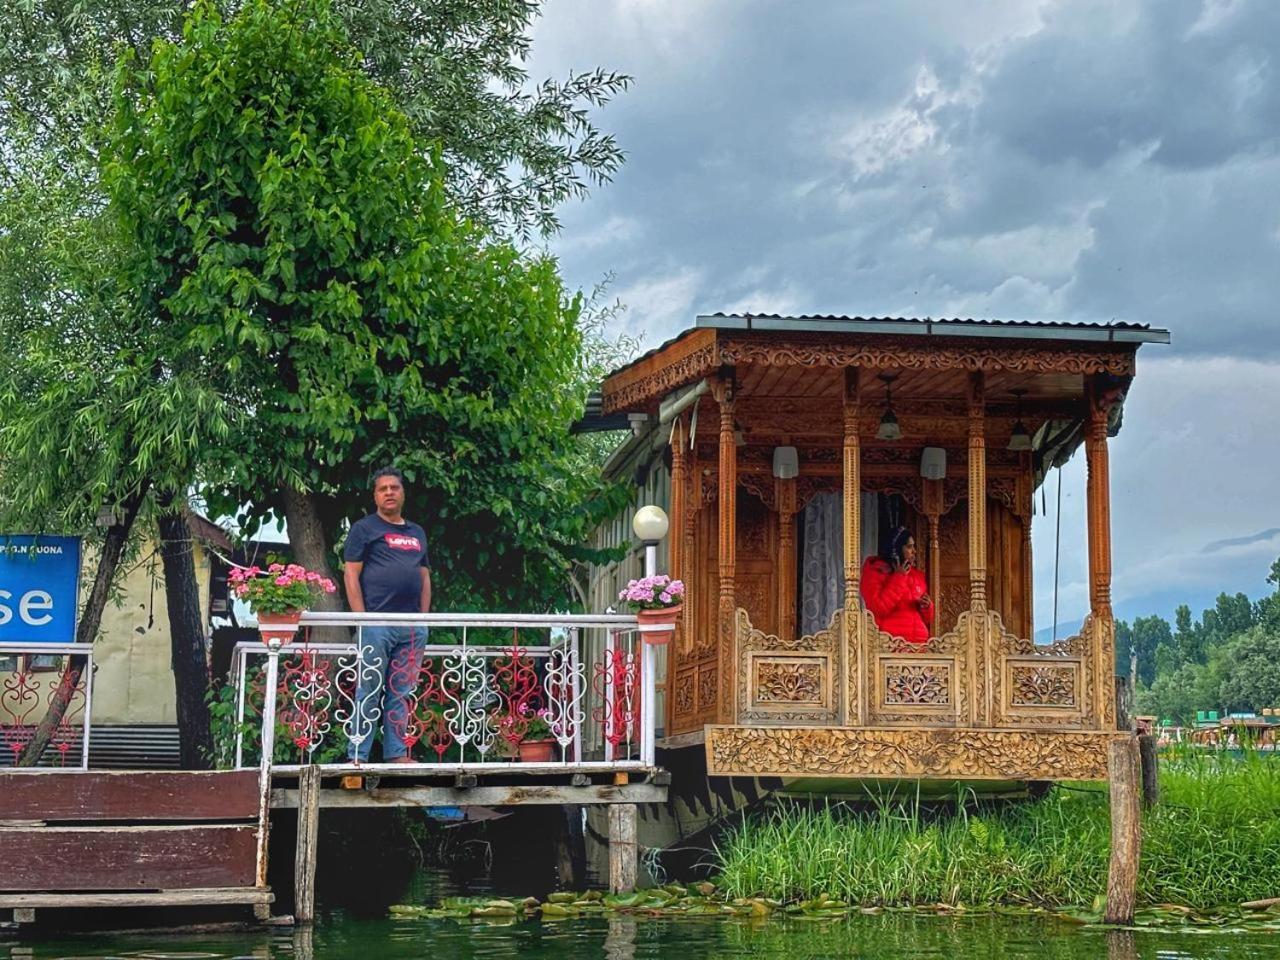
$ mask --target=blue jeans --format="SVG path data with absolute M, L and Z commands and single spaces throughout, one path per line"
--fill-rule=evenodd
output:
M 372 747 L 375 723 L 380 715 L 382 723 L 383 761 L 390 761 L 405 756 L 408 751 L 405 741 L 406 726 L 410 717 L 411 698 L 418 681 L 427 634 L 426 627 L 372 626 L 363 628 L 358 641 L 362 649 L 362 662 L 358 679 L 348 758 L 352 760 L 367 761 Z

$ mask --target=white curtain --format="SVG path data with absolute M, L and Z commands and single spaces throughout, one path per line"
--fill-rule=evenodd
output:
M 801 559 L 801 595 L 800 630 L 802 635 L 812 634 L 827 627 L 834 613 L 843 603 L 843 511 L 842 496 L 838 491 L 817 494 L 802 511 L 803 555 Z M 876 551 L 879 539 L 877 497 L 875 493 L 861 493 L 861 560 Z

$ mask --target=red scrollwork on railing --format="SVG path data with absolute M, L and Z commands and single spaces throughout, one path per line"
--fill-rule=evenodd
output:
M 592 711 L 593 719 L 602 725 L 603 738 L 616 750 L 621 744 L 637 742 L 640 717 L 639 665 L 633 652 L 621 646 L 606 649 L 600 661 L 594 664 L 593 683 L 600 706 Z

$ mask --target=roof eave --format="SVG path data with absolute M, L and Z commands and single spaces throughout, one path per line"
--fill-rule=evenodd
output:
M 874 335 L 940 336 L 988 339 L 1035 339 L 1079 342 L 1146 343 L 1168 344 L 1172 341 L 1167 329 L 1105 326 L 1090 327 L 1062 324 L 1009 324 L 931 320 L 909 320 L 809 317 L 787 317 L 736 315 L 698 315 L 695 327 L 740 331 L 855 333 Z

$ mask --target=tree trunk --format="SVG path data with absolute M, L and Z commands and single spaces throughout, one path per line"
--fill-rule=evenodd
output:
M 119 565 L 120 560 L 146 493 L 145 486 L 123 502 L 121 516 L 107 530 L 99 557 L 93 584 L 77 625 L 76 642 L 86 644 L 94 643 L 100 629 L 102 617 Z M 18 760 L 17 766 L 27 767 L 36 765 L 62 722 L 72 698 L 80 684 L 87 662 L 87 656 L 77 655 L 69 658 L 57 688 L 42 719 Z
M 209 709 L 205 699 L 210 683 L 204 624 L 194 563 L 193 541 L 188 523 L 178 508 L 178 501 L 172 499 L 159 519 L 160 542 L 171 642 L 171 655 L 175 682 L 181 765 L 183 769 L 208 769 L 212 766 L 213 750 Z
M 342 580 L 333 572 L 319 496 L 313 493 L 302 493 L 284 485 L 281 490 L 287 522 L 289 542 L 294 560 L 309 570 L 323 573 L 332 578 L 338 587 L 338 592 L 331 594 L 322 594 L 315 599 L 314 606 L 316 610 L 336 612 L 344 609 L 344 593 Z

